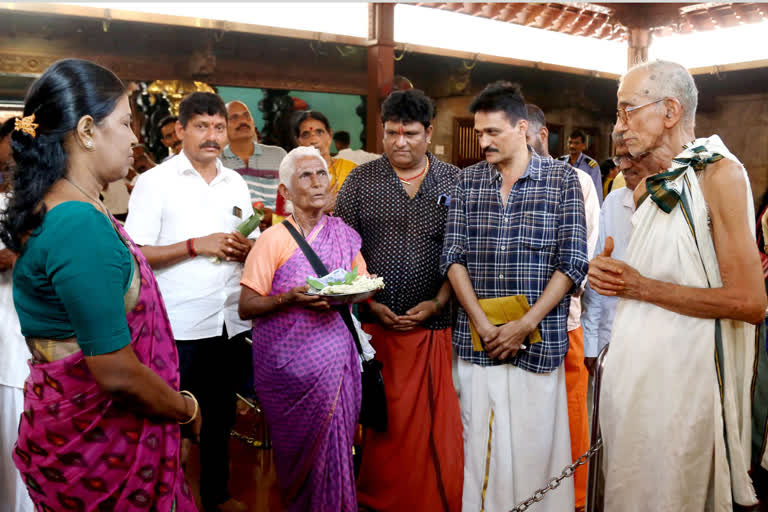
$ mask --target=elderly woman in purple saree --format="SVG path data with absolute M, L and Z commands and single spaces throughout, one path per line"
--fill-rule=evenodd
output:
M 354 341 L 340 314 L 319 297 L 306 295 L 306 277 L 315 275 L 311 265 L 284 225 L 277 225 L 266 230 L 256 242 L 245 264 L 240 303 L 241 318 L 254 318 L 253 333 L 254 385 L 271 431 L 279 483 L 284 500 L 291 510 L 357 510 L 352 453 L 353 438 L 358 421 L 361 400 L 360 363 Z M 318 151 L 311 147 L 300 147 L 289 153 L 280 166 L 280 191 L 294 204 L 294 213 L 284 222 L 290 222 L 305 238 L 328 269 L 358 267 L 358 272 L 365 273 L 365 263 L 360 254 L 361 241 L 358 234 L 339 219 L 325 215 L 329 178 L 326 164 Z

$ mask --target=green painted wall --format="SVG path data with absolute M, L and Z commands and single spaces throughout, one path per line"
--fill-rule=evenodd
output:
M 351 134 L 351 149 L 361 149 L 363 145 L 359 138 L 364 127 L 361 119 L 356 113 L 356 109 L 361 102 L 361 97 L 354 95 L 297 91 L 289 91 L 290 95 L 301 99 L 308 103 L 310 109 L 323 113 L 329 120 L 332 130 L 337 131 L 345 130 Z M 256 125 L 260 131 L 264 128 L 264 121 L 258 107 L 259 101 L 265 96 L 262 89 L 234 87 L 221 87 L 217 87 L 219 94 L 225 102 L 236 100 L 243 101 L 249 108 L 256 121 Z M 336 152 L 336 147 L 332 146 L 331 151 Z

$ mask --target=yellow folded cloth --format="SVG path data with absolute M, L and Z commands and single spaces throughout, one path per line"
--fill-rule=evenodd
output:
M 525 295 L 510 296 L 487 299 L 481 299 L 478 301 L 482 309 L 490 323 L 497 326 L 522 318 L 530 309 L 530 306 Z M 470 322 L 470 329 L 473 346 L 473 351 L 485 351 L 482 341 L 471 321 Z M 543 341 L 538 327 L 527 336 L 529 344 L 537 343 Z

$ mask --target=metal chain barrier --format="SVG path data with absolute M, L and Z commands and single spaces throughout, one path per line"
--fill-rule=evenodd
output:
M 583 465 L 597 453 L 602 447 L 602 438 L 599 438 L 589 450 L 582 455 L 574 462 L 565 467 L 559 476 L 552 477 L 545 486 L 539 489 L 530 497 L 516 506 L 509 512 L 524 512 L 533 504 L 542 501 L 547 493 L 559 487 L 563 479 L 572 477 L 575 471 L 579 466 Z

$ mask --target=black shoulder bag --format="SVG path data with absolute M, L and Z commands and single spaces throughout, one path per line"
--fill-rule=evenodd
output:
M 378 432 L 383 432 L 387 430 L 388 417 L 384 383 L 381 373 L 382 363 L 376 359 L 362 360 L 362 399 L 359 422 L 365 427 Z M 328 270 L 306 240 L 302 237 L 289 221 L 285 220 L 283 224 L 293 237 L 319 277 L 329 274 Z M 362 349 L 349 307 L 345 305 L 332 306 L 341 315 L 355 342 L 358 352 L 362 358 Z

